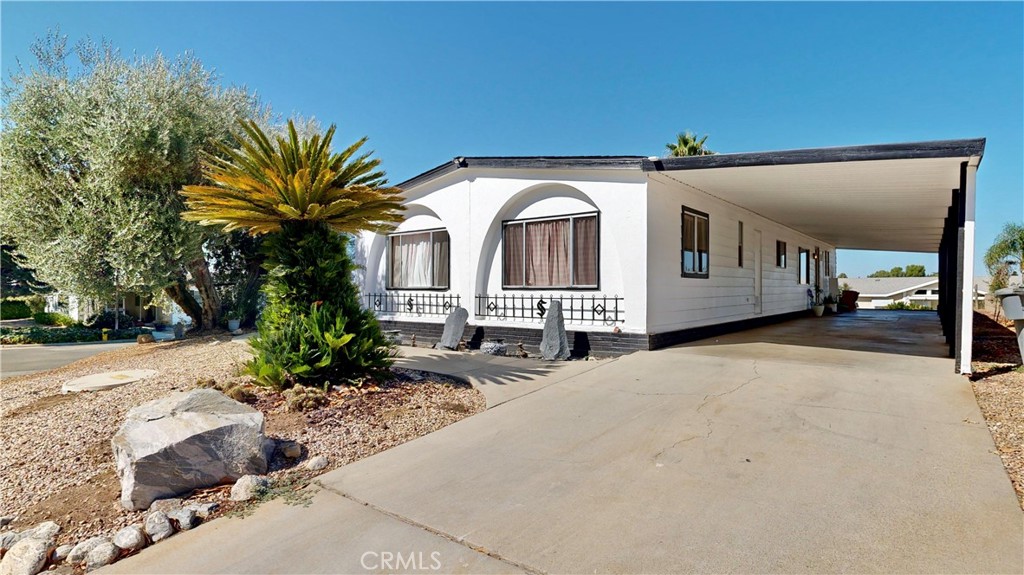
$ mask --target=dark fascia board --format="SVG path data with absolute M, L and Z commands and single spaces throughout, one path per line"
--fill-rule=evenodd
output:
M 405 189 L 422 184 L 462 168 L 536 169 L 642 169 L 643 156 L 524 156 L 522 157 L 457 157 L 452 160 L 398 184 L 397 187 Z
M 643 171 L 698 170 L 702 169 L 843 162 L 931 158 L 965 158 L 983 155 L 986 142 L 985 138 L 952 140 L 840 147 L 814 148 L 765 152 L 722 154 L 703 156 L 671 157 L 643 160 Z

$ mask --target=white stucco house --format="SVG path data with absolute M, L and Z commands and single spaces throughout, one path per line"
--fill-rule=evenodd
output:
M 470 311 L 465 338 L 472 343 L 491 338 L 536 345 L 550 301 L 561 300 L 575 353 L 617 353 L 656 348 L 806 314 L 814 286 L 835 286 L 836 248 L 940 252 L 944 328 L 948 327 L 952 350 L 969 349 L 970 327 L 955 322 L 962 285 L 957 270 L 971 278 L 973 239 L 974 175 L 985 147 L 983 139 L 672 158 L 621 157 L 458 157 L 400 184 L 405 196 L 406 218 L 392 235 L 365 233 L 357 239 L 356 254 L 363 267 L 362 288 L 366 306 L 376 312 L 384 327 L 427 342 L 439 338 L 445 317 L 455 305 Z

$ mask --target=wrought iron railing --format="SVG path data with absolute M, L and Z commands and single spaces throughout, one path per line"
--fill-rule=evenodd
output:
M 593 322 L 611 325 L 625 322 L 624 298 L 614 295 L 584 295 L 502 294 L 477 294 L 476 299 L 476 316 L 481 317 L 520 320 L 543 320 L 552 300 L 561 301 L 563 316 L 568 323 L 578 323 Z
M 420 292 L 396 292 L 370 293 L 364 295 L 367 308 L 378 314 L 417 315 L 446 315 L 462 304 L 459 294 Z

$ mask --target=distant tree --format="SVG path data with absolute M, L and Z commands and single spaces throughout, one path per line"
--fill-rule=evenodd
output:
M 906 266 L 904 273 L 905 277 L 926 277 L 926 270 L 925 265 L 911 264 Z
M 165 294 L 191 317 L 196 328 L 214 327 L 220 313 L 220 300 L 204 247 L 212 233 L 178 216 L 185 206 L 178 192 L 182 186 L 202 182 L 200 157 L 218 151 L 217 143 L 232 143 L 231 128 L 239 117 L 259 117 L 262 113 L 254 97 L 240 89 L 222 89 L 212 73 L 190 55 L 171 61 L 159 56 L 125 58 L 109 47 L 83 42 L 70 51 L 66 37 L 53 33 L 32 46 L 37 63 L 33 68 L 16 70 L 4 87 L 3 128 L 0 132 L 0 184 L 0 227 L 14 239 L 18 253 L 39 279 L 69 294 L 111 300 L 128 291 Z M 199 290 L 199 301 L 191 295 L 189 282 Z
M 1015 270 L 1019 273 L 1024 272 L 1024 224 L 1008 222 L 985 253 L 984 262 L 990 274 L 994 276 L 996 271 L 1005 267 L 1008 278 Z
M 848 278 L 848 275 L 845 273 L 841 273 L 836 277 L 841 278 Z
M 926 277 L 926 271 L 925 266 L 917 264 L 909 264 L 904 268 L 899 266 L 891 268 L 890 270 L 879 270 L 868 275 L 867 277 L 872 278 L 901 277 Z
M 677 141 L 666 144 L 666 148 L 670 157 L 714 155 L 716 153 L 705 147 L 705 143 L 708 137 L 707 134 L 698 140 L 696 136 L 688 130 L 686 132 L 677 134 Z

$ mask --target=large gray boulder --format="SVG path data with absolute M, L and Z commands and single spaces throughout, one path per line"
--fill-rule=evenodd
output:
M 121 483 L 121 504 L 128 509 L 138 510 L 147 509 L 154 500 L 187 493 L 195 489 L 234 481 L 247 474 L 264 474 L 268 468 L 264 446 L 264 417 L 259 411 L 229 398 L 214 389 L 198 389 L 186 393 L 180 392 L 139 406 L 129 411 L 123 424 L 112 440 L 118 475 Z
M 570 351 L 560 300 L 552 300 L 545 319 L 540 347 L 541 357 L 546 360 L 564 360 L 570 358 Z

